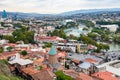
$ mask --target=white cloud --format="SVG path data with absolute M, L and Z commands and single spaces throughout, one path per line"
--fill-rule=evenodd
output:
M 89 9 L 104 8 L 118 8 L 120 7 L 119 3 L 120 5 L 120 1 L 118 0 L 1 0 L 0 3 L 0 10 L 3 10 L 4 9 L 8 11 L 21 12 L 30 12 L 45 13 L 58 13 L 74 10 L 85 9 Z

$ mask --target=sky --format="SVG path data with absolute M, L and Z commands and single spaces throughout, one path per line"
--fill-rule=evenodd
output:
M 76 10 L 87 9 L 96 9 L 111 8 L 120 8 L 120 0 L 0 0 L 0 11 L 4 10 L 12 12 L 18 12 L 33 13 L 51 14 L 56 14 L 64 12 Z

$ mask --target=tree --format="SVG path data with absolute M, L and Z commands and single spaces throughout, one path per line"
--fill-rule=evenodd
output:
M 51 32 L 51 36 L 58 36 L 62 38 L 66 39 L 66 35 L 63 29 L 57 30 L 58 29 L 54 30 L 55 31 Z
M 53 46 L 52 45 L 52 43 L 48 43 L 46 42 L 43 47 L 44 48 Z
M 106 51 L 108 51 L 110 48 L 110 46 L 106 44 L 103 45 L 105 46 L 103 46 Z
M 88 37 L 93 38 L 91 39 L 96 39 L 98 36 L 98 34 L 94 33 L 88 33 Z
M 15 40 L 13 36 L 7 35 L 2 35 L 3 36 L 0 38 L 4 39 L 9 40 L 10 43 L 15 43 Z
M 83 35 L 82 34 L 79 38 L 83 43 L 87 44 L 91 44 L 96 46 L 97 44 L 97 42 L 91 38 L 87 36 Z
M 22 25 L 21 29 L 18 29 L 16 30 L 12 33 L 15 40 L 16 41 L 24 41 L 24 43 L 34 43 L 34 32 L 33 31 L 29 31 L 29 29 L 27 27 L 23 26 Z
M 28 54 L 27 51 L 24 50 L 20 52 L 21 55 L 26 56 Z
M 39 70 L 42 70 L 44 68 L 41 66 L 39 66 Z
M 86 25 L 88 27 L 94 27 L 94 23 L 90 21 L 86 20 L 78 20 L 78 22 L 79 22 Z
M 114 36 L 113 40 L 114 40 L 115 43 L 120 43 L 120 36 Z
M 68 66 L 67 62 L 65 62 L 65 68 L 69 69 L 69 64 Z
M 5 27 L 4 26 L 4 24 L 6 23 L 2 22 L 1 21 L 1 26 Z
M 59 71 L 55 72 L 55 73 L 57 77 L 57 80 L 73 80 L 73 78 L 69 76 L 64 74 L 63 71 Z
M 0 47 L 0 52 L 1 54 L 4 50 L 3 47 Z
M 9 46 L 11 47 L 7 47 L 8 52 L 11 52 L 13 48 L 14 47 Z
M 77 40 L 79 38 L 75 36 L 73 36 L 75 35 L 70 34 L 69 39 Z
M 84 31 L 88 31 L 89 29 L 85 27 L 86 28 L 83 28 Z
M 100 43 L 98 44 L 97 45 L 97 50 L 94 51 L 99 52 L 102 50 L 104 50 L 108 51 L 110 47 L 108 46 L 110 45 Z
M 93 23 L 89 21 L 86 23 L 87 28 L 88 27 L 94 27 L 94 23 Z

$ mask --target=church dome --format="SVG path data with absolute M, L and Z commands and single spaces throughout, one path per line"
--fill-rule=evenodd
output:
M 57 53 L 56 48 L 53 44 L 49 52 L 49 55 L 56 55 Z

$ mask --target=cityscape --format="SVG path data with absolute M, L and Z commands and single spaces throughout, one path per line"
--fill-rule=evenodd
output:
M 87 0 L 73 0 L 69 1 L 59 0 L 57 1 L 53 0 L 53 2 L 50 0 L 29 0 L 29 2 L 24 0 L 17 0 L 19 1 L 11 0 L 6 0 L 4 1 L 0 1 L 0 80 L 120 80 L 120 5 L 119 7 L 120 1 L 118 0 L 111 1 L 106 0 L 102 1 L 92 0 L 91 1 Z M 100 3 L 97 6 L 96 3 Z M 114 2 L 116 4 L 111 4 Z

